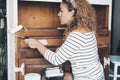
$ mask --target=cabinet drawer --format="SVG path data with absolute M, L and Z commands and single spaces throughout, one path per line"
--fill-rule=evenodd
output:
M 30 49 L 20 49 L 17 53 L 18 59 L 24 59 L 37 58 L 43 58 L 43 57 L 37 49 L 32 49 L 28 48 Z M 49 48 L 48 46 L 48 50 L 49 49 L 53 51 L 57 51 L 56 50 L 57 47 L 51 47 Z
M 62 39 L 60 38 L 34 38 L 36 37 L 32 38 L 33 39 L 38 39 L 36 40 L 43 41 L 41 40 L 45 41 L 45 46 L 48 47 L 59 47 L 62 43 Z M 24 41 L 26 39 L 21 38 L 17 38 L 17 47 L 18 51 L 19 51 L 23 49 L 30 49 L 29 46 L 26 45 Z
M 43 58 L 38 58 L 40 59 L 35 58 L 33 59 L 21 59 L 19 60 L 19 64 L 20 66 L 23 62 L 25 65 L 25 74 L 28 73 L 38 73 L 43 74 L 45 68 L 52 67 L 56 67 Z M 61 65 L 60 65 L 61 67 L 63 66 Z
M 17 53 L 18 55 L 18 59 L 28 59 L 39 58 L 43 58 L 43 57 L 38 50 L 25 49 L 27 50 L 22 50 Z
M 54 67 L 54 65 L 53 65 L 43 58 L 38 58 L 40 59 L 35 58 L 33 59 L 21 59 L 17 62 L 19 62 L 19 65 L 20 67 L 23 62 L 25 65 L 25 69 L 24 67 L 25 74 L 30 73 L 38 73 L 42 75 L 44 74 L 44 69 L 48 67 Z M 19 80 L 24 80 L 24 76 L 22 75 L 20 74 L 22 73 L 18 73 L 19 75 Z

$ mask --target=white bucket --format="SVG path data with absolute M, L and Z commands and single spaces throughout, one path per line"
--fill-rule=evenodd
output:
M 26 74 L 24 78 L 26 78 L 23 80 L 41 80 L 41 75 L 37 73 L 30 73 Z

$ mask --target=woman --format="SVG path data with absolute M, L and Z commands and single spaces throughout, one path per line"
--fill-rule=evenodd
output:
M 25 42 L 27 44 L 32 48 L 37 48 L 39 51 L 45 58 L 46 59 L 54 65 L 59 65 L 63 63 L 68 60 L 71 62 L 71 65 L 73 77 L 74 80 L 104 80 L 104 77 L 103 68 L 101 64 L 99 59 L 98 52 L 97 44 L 95 35 L 96 25 L 96 17 L 95 12 L 92 6 L 85 0 L 75 0 L 77 1 L 71 0 L 63 0 L 63 1 L 60 5 L 60 11 L 58 14 L 59 17 L 62 25 L 66 25 L 67 27 L 64 33 L 64 35 L 63 44 L 54 52 L 48 49 L 44 46 L 38 41 L 34 39 L 26 39 Z

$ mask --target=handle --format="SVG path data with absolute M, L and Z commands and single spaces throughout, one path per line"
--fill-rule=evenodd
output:
M 23 62 L 21 66 L 21 67 L 16 68 L 15 66 L 15 72 L 21 72 L 23 76 L 24 74 L 24 68 L 25 66 Z

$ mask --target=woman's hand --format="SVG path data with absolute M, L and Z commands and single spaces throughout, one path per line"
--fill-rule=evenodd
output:
M 42 42 L 41 44 L 38 40 L 34 39 L 25 39 L 25 42 L 30 48 L 34 48 L 38 49 L 40 53 L 44 56 L 46 50 L 48 50 L 43 44 L 42 46 Z
M 38 40 L 34 39 L 25 39 L 25 43 L 31 48 L 37 48 L 40 43 Z

